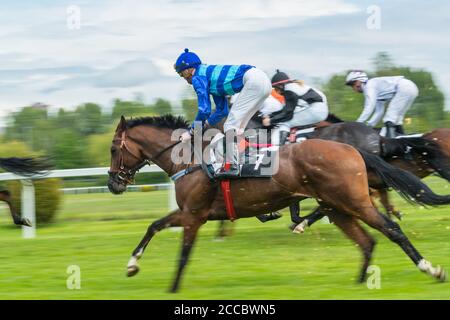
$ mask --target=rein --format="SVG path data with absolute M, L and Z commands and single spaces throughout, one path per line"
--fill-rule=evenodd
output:
M 127 183 L 130 184 L 134 183 L 134 175 L 142 168 L 146 165 L 160 157 L 163 154 L 181 142 L 180 140 L 170 145 L 162 150 L 156 155 L 147 159 L 146 158 L 137 165 L 129 170 L 125 170 L 124 161 L 123 150 L 125 150 L 130 154 L 137 160 L 141 160 L 141 157 L 133 153 L 129 148 L 127 144 L 126 136 L 126 132 L 123 130 L 120 140 L 119 170 L 114 171 L 110 170 L 109 173 L 117 173 L 118 179 Z

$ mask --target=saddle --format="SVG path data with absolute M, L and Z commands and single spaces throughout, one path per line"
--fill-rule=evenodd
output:
M 313 134 L 316 129 L 316 127 L 317 123 L 315 124 L 303 126 L 293 127 L 290 130 L 290 134 L 288 140 L 291 143 L 301 142 L 307 139 L 308 139 L 312 138 Z
M 238 178 L 271 178 L 278 168 L 278 146 L 273 146 L 269 143 L 253 143 L 247 139 L 243 139 L 239 147 L 239 156 L 240 174 Z M 202 161 L 202 167 L 205 172 L 211 181 L 216 181 L 215 173 L 222 168 L 224 160 L 223 151 L 221 147 L 222 143 L 220 141 L 215 148 L 210 148 L 209 153 L 209 163 Z

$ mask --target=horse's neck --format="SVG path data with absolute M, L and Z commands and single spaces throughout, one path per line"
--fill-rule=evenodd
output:
M 146 157 L 154 163 L 164 171 L 170 176 L 186 168 L 192 164 L 190 163 L 175 163 L 172 158 L 172 155 L 175 149 L 175 155 L 179 150 L 179 148 L 183 146 L 180 143 L 172 148 L 166 149 L 175 143 L 171 138 L 172 133 L 169 131 L 164 132 L 158 132 L 158 134 L 144 134 L 145 140 L 142 144 L 143 151 Z M 191 153 L 190 158 L 190 162 L 192 162 L 193 153 Z M 187 152 L 185 148 L 182 152 Z
M 173 175 L 176 171 L 176 166 L 172 160 L 171 155 L 172 149 L 169 149 L 163 152 L 162 151 L 174 143 L 171 140 L 171 134 L 164 132 L 159 132 L 158 134 L 152 133 L 148 133 L 144 132 L 141 136 L 143 137 L 143 140 L 139 141 L 144 155 L 146 159 L 150 160 L 154 163 L 169 175 Z

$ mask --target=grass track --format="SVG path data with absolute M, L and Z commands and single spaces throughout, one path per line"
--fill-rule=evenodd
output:
M 234 227 L 234 235 L 221 242 L 213 241 L 218 222 L 210 222 L 203 227 L 184 277 L 180 293 L 174 295 L 166 292 L 173 278 L 180 247 L 180 232 L 166 230 L 155 236 L 140 262 L 141 272 L 133 278 L 125 278 L 125 267 L 131 253 L 150 223 L 167 212 L 167 194 L 163 190 L 149 193 L 131 193 L 120 196 L 105 194 L 65 196 L 63 206 L 55 223 L 38 229 L 38 238 L 29 240 L 22 239 L 20 229 L 13 226 L 4 206 L 0 206 L 0 299 L 450 299 L 450 283 L 438 283 L 418 271 L 401 249 L 374 230 L 370 231 L 378 241 L 372 263 L 381 268 L 381 289 L 371 289 L 355 283 L 360 263 L 360 252 L 333 224 L 319 223 L 302 235 L 294 235 L 288 231 L 289 218 L 287 213 L 280 219 L 263 225 L 255 219 L 239 220 Z M 405 215 L 402 228 L 419 251 L 432 262 L 450 268 L 450 207 L 422 209 L 406 204 L 396 196 L 395 203 L 401 206 Z M 81 290 L 66 289 L 67 267 L 74 264 L 81 267 Z M 441 194 L 450 193 L 449 184 L 436 178 L 426 180 L 434 190 Z M 315 204 L 309 200 L 303 204 L 303 214 Z

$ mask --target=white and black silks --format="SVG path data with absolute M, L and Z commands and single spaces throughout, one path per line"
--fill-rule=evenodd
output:
M 274 124 L 291 120 L 293 118 L 296 107 L 304 107 L 311 104 L 319 102 L 324 102 L 324 97 L 315 90 L 315 89 L 305 85 L 300 85 L 296 83 L 290 83 L 285 86 L 283 94 L 285 101 L 285 106 L 279 111 L 275 112 L 270 115 L 271 124 Z

